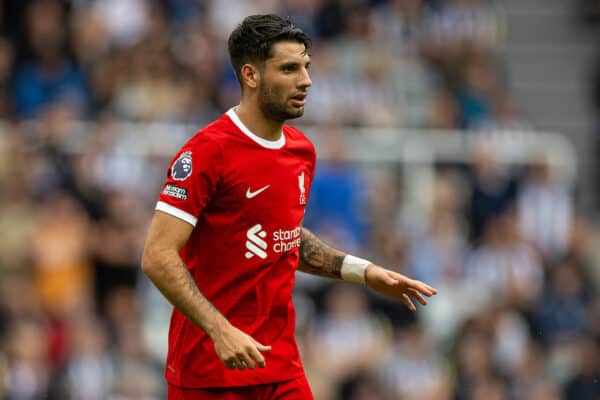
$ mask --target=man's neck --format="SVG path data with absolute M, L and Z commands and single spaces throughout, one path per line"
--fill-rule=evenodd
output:
M 254 104 L 241 102 L 239 106 L 234 109 L 239 118 L 246 127 L 254 134 L 268 141 L 276 141 L 280 139 L 282 134 L 283 122 L 275 121 L 266 118 L 258 107 Z

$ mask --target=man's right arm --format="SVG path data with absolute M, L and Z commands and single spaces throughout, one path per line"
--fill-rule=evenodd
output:
M 142 270 L 147 275 L 166 298 L 188 319 L 207 333 L 214 342 L 217 354 L 228 368 L 244 369 L 245 367 L 254 368 L 256 362 L 260 367 L 264 367 L 264 358 L 259 352 L 264 351 L 269 351 L 271 347 L 262 345 L 246 334 L 233 326 L 226 319 L 200 291 L 193 278 L 179 255 L 179 250 L 184 246 L 193 230 L 193 226 L 184 221 L 165 213 L 157 211 L 153 218 L 145 245 L 142 260 Z

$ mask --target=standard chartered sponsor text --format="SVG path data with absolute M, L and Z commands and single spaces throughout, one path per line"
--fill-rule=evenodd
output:
M 301 227 L 297 227 L 290 230 L 279 229 L 273 232 L 273 251 L 276 253 L 281 253 L 289 251 L 296 247 L 299 247 L 301 239 Z

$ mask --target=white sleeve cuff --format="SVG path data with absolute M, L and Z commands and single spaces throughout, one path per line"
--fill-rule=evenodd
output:
M 190 224 L 195 227 L 197 222 L 197 218 L 191 214 L 177 208 L 167 203 L 160 201 L 158 201 L 156 205 L 155 210 L 161 211 L 168 214 L 178 218 Z

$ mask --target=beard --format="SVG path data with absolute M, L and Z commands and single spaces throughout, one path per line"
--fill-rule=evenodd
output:
M 281 89 L 275 86 L 268 86 L 264 84 L 261 84 L 259 95 L 259 107 L 264 116 L 271 120 L 282 121 L 301 117 L 304 112 L 304 107 L 294 107 L 288 104 L 288 100 Z

